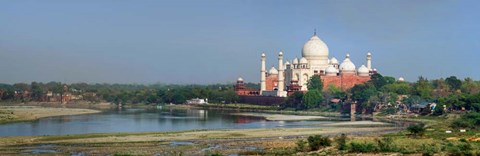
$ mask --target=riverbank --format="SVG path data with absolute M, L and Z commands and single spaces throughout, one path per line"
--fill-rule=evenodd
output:
M 72 115 L 79 115 L 86 114 L 99 113 L 102 111 L 90 109 L 72 108 L 59 108 L 51 107 L 29 106 L 0 106 L 0 124 L 16 122 L 36 120 L 40 118 L 57 116 Z
M 57 154 L 62 155 L 66 154 L 101 155 L 153 155 L 157 154 L 164 155 L 209 155 L 209 153 L 234 154 L 244 154 L 252 151 L 294 147 L 297 139 L 301 138 L 305 138 L 311 135 L 317 135 L 336 136 L 342 133 L 352 135 L 373 136 L 398 131 L 399 129 L 392 127 L 360 127 L 353 129 L 349 127 L 339 127 L 335 128 L 283 128 L 261 129 L 240 129 L 218 130 L 199 130 L 168 132 L 121 133 L 90 134 L 74 135 L 52 136 L 34 136 L 12 137 L 0 137 L 0 155 L 31 154 L 43 150 L 47 154 Z
M 296 121 L 313 120 L 317 120 L 326 119 L 326 117 L 320 116 L 309 116 L 293 115 L 275 114 L 257 113 L 232 113 L 232 115 L 245 116 L 249 116 L 260 117 L 264 118 L 268 121 Z

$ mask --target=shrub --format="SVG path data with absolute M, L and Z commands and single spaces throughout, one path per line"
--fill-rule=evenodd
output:
M 423 136 L 423 135 L 425 131 L 425 127 L 424 129 L 423 125 L 409 125 L 411 126 L 407 127 L 408 132 L 409 131 L 411 135 L 415 137 L 419 136 Z
M 358 142 L 351 142 L 350 145 L 350 150 L 348 151 L 353 152 L 373 152 L 377 151 L 377 147 L 372 143 L 368 143 L 366 142 L 362 143 Z
M 479 154 L 475 152 L 473 147 L 470 143 L 466 142 L 461 142 L 457 144 L 449 143 L 445 146 L 443 150 L 447 151 L 449 155 L 474 155 Z
M 313 136 L 309 136 L 307 140 L 308 140 L 308 145 L 309 143 L 310 150 L 315 151 L 319 149 L 324 147 L 331 146 L 331 142 L 329 138 L 327 137 L 323 137 L 320 135 L 315 135 Z
M 423 156 L 433 156 L 434 154 L 439 152 L 439 150 L 436 145 L 437 144 L 429 144 L 431 145 L 422 144 L 421 149 L 419 152 L 421 152 Z
M 475 129 L 480 127 L 480 112 L 472 112 L 465 114 L 461 116 L 461 117 L 457 119 L 452 123 L 451 127 L 456 128 L 470 128 Z
M 303 152 L 307 151 L 306 147 L 307 148 L 306 144 L 307 146 L 307 142 L 302 139 L 300 141 L 299 139 L 296 143 L 296 145 L 297 145 L 295 150 L 299 152 Z
M 335 139 L 335 141 L 337 144 L 337 149 L 340 150 L 346 150 L 347 148 L 347 144 L 346 142 L 347 138 L 345 134 L 341 134 L 340 136 Z
M 398 149 L 394 143 L 393 142 L 393 138 L 389 137 L 384 137 L 381 139 L 376 139 L 377 144 L 380 152 L 394 152 L 398 151 Z
M 445 112 L 443 107 L 440 107 L 440 105 L 437 105 L 434 110 L 432 114 L 432 115 L 439 116 L 444 114 Z

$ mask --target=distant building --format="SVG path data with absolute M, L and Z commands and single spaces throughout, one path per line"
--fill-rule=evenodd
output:
M 193 98 L 195 99 L 188 100 L 187 99 L 186 104 L 207 104 L 208 102 L 208 100 L 206 99 Z

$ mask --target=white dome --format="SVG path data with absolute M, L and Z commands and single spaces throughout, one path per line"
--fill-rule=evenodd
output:
M 300 60 L 300 64 L 308 64 L 308 60 L 304 57 L 303 56 Z
M 332 65 L 329 65 L 326 69 L 325 71 L 327 76 L 336 76 L 337 72 L 338 72 L 336 68 Z
M 280 56 L 283 56 L 283 52 L 281 50 L 279 53 Z
M 278 74 L 278 70 L 274 67 L 273 67 L 269 70 L 268 74 L 273 75 Z
M 299 62 L 298 58 L 296 58 L 293 60 L 293 64 L 298 64 Z
M 399 76 L 398 81 L 403 82 L 406 80 L 402 77 L 400 77 Z
M 358 75 L 361 76 L 369 76 L 369 72 L 368 68 L 364 65 L 362 65 L 362 66 L 358 68 Z
M 341 69 L 339 70 L 343 72 L 341 73 L 346 72 L 355 72 L 356 67 L 355 66 L 351 60 L 349 59 L 349 55 L 348 53 L 344 61 L 341 63 L 339 68 Z
M 288 61 L 286 61 L 285 65 L 290 65 L 290 62 Z
M 239 81 L 243 81 L 243 78 L 240 77 L 236 80 Z
M 311 37 L 310 40 L 305 43 L 303 48 L 302 51 L 302 56 L 307 58 L 309 59 L 323 57 L 328 57 L 329 51 L 327 45 L 316 35 L 315 35 Z
M 261 56 L 264 57 L 266 56 L 265 53 L 262 53 Z
M 330 60 L 330 64 L 334 65 L 338 65 L 339 64 L 338 60 L 334 57 L 331 59 Z

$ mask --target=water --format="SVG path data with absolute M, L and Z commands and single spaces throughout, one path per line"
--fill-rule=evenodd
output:
M 42 118 L 36 121 L 15 123 L 0 125 L 0 136 L 22 136 L 55 135 L 77 134 L 96 133 L 123 132 L 142 132 L 165 131 L 191 130 L 196 129 L 235 129 L 258 128 L 275 128 L 312 127 L 327 123 L 331 123 L 334 121 L 267 121 L 263 118 L 231 115 L 232 112 L 219 110 L 173 109 L 139 109 L 126 108 L 119 110 L 110 110 L 102 113 L 96 114 L 69 116 L 65 116 Z

